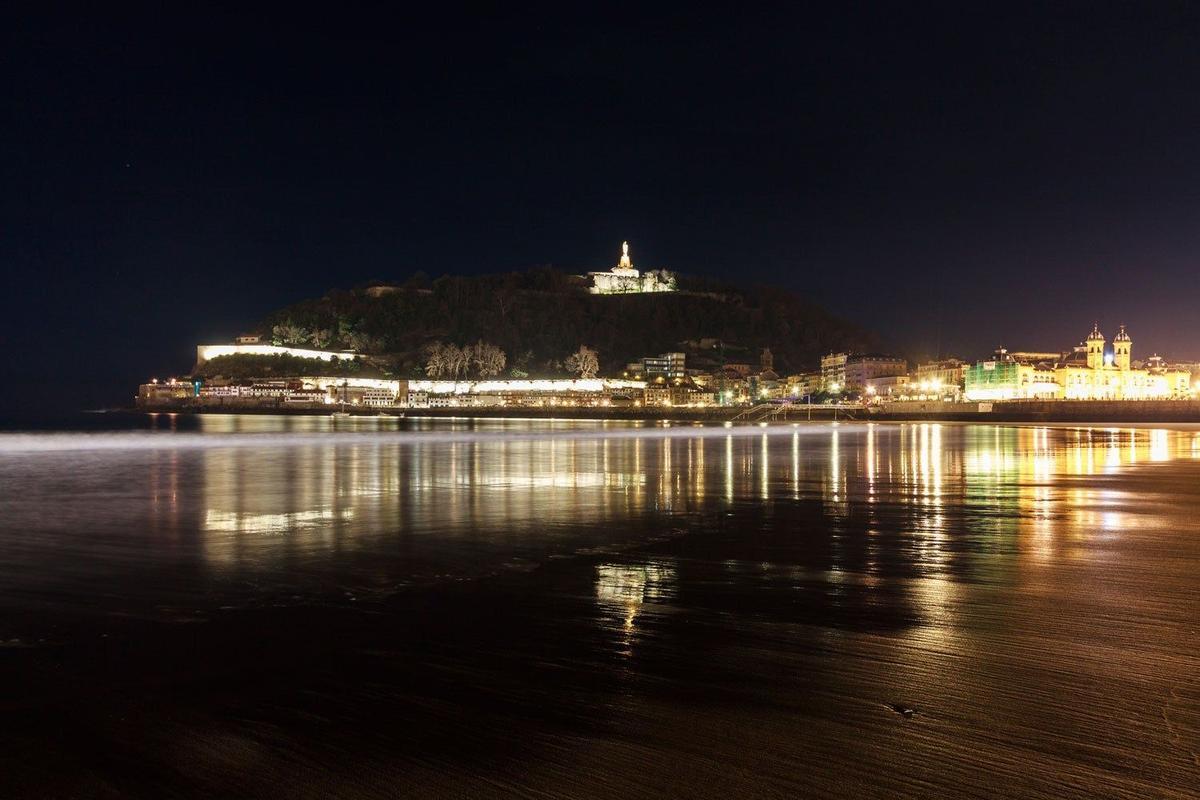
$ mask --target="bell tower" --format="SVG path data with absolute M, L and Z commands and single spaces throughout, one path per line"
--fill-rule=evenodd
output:
M 1121 325 L 1118 333 L 1114 338 L 1113 342 L 1114 352 L 1114 363 L 1119 370 L 1128 371 L 1131 367 L 1131 351 L 1132 343 L 1131 338 L 1126 331 L 1125 326 Z
M 1102 369 L 1104 362 L 1104 354 L 1105 338 L 1098 328 L 1098 322 L 1094 324 L 1093 330 L 1086 339 L 1087 357 L 1087 363 L 1089 368 L 1094 369 Z

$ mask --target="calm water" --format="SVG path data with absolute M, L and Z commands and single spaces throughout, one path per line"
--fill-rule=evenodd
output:
M 0 701 L 17 724 L 0 733 L 2 796 L 729 796 L 1197 797 L 1200 768 L 1200 428 L 1092 429 L 949 425 L 658 426 L 600 422 L 444 421 L 163 415 L 75 432 L 0 433 Z

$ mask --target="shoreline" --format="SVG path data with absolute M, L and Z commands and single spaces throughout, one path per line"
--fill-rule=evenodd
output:
M 845 421 L 850 422 L 931 422 L 1001 424 L 1078 424 L 1083 425 L 1193 423 L 1200 424 L 1200 401 L 1013 401 L 985 404 L 909 403 L 878 407 L 799 406 L 755 413 L 748 407 L 675 408 L 669 407 L 634 408 L 506 407 L 491 406 L 444 408 L 345 408 L 348 416 L 358 418 L 478 418 L 507 419 L 661 421 L 709 423 L 741 422 L 747 424 Z M 330 406 L 264 405 L 199 405 L 189 402 L 161 402 L 107 410 L 115 414 L 227 414 L 310 416 L 331 416 Z

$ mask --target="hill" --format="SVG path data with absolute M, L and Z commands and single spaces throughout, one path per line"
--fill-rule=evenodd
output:
M 547 376 L 563 373 L 562 361 L 582 344 L 598 350 L 602 374 L 617 374 L 627 362 L 662 352 L 688 351 L 691 364 L 716 366 L 726 362 L 757 362 L 760 350 L 768 346 L 775 355 L 776 370 L 782 374 L 814 369 L 820 356 L 832 350 L 874 349 L 875 337 L 858 326 L 835 317 L 795 293 L 772 287 L 739 288 L 701 279 L 680 277 L 678 293 L 591 295 L 580 277 L 546 267 L 520 272 L 469 277 L 447 276 L 432 281 L 419 273 L 401 285 L 369 285 L 350 290 L 340 290 L 278 310 L 264 319 L 259 332 L 279 344 L 354 348 L 393 374 L 409 377 L 420 373 L 426 347 L 435 342 L 463 345 L 481 340 L 501 347 L 508 356 L 505 374 Z

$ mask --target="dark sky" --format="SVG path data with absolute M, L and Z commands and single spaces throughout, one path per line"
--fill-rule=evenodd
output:
M 437 12 L 326 3 L 313 12 L 174 4 L 6 17 L 0 21 L 0 65 L 5 91 L 0 202 L 5 406 L 64 393 L 82 405 L 124 401 L 144 376 L 188 369 L 198 340 L 225 339 L 281 304 L 375 278 L 503 271 L 539 264 L 582 269 L 611 265 L 622 238 L 631 240 L 636 264 L 793 287 L 876 330 L 900 353 L 983 356 L 996 346 L 1059 349 L 1083 337 L 1097 318 L 1107 333 L 1127 322 L 1139 352 L 1200 359 L 1200 5 L 1163 3 L 1047 5 L 799 4 L 706 12 L 693 5 L 657 10 L 637 5 L 453 8 Z

